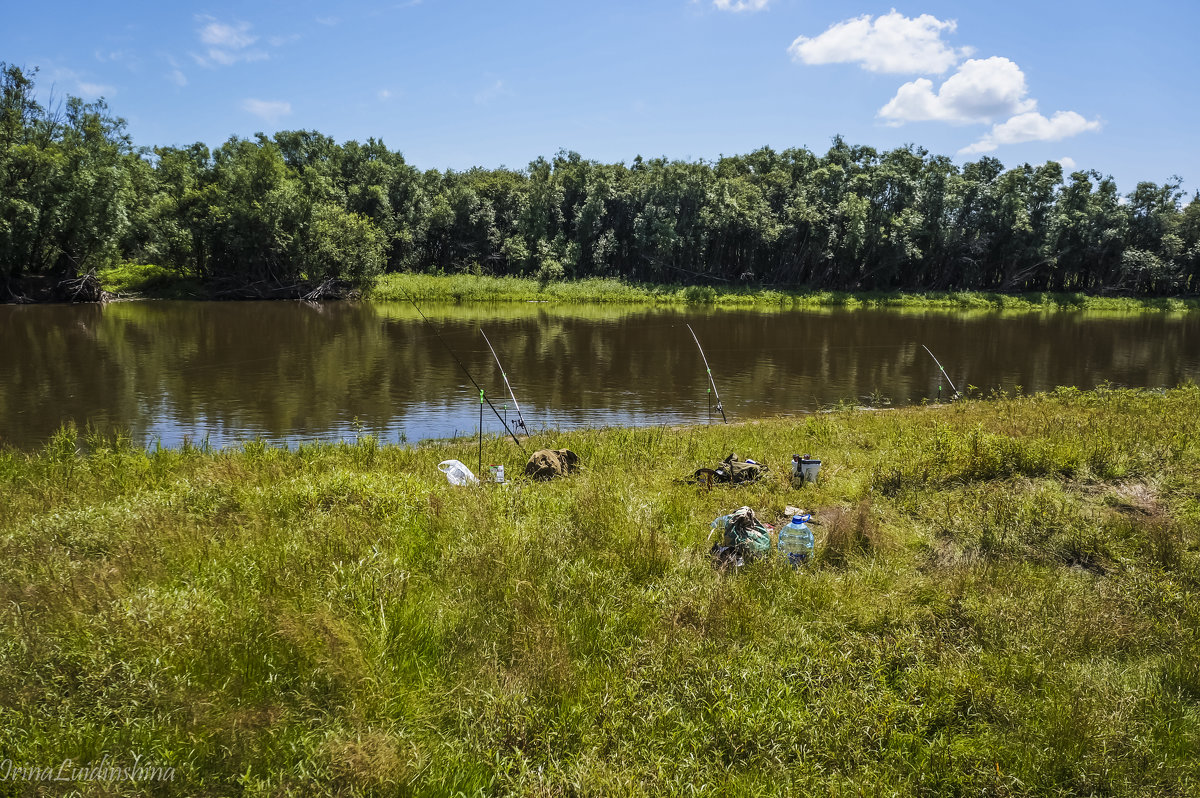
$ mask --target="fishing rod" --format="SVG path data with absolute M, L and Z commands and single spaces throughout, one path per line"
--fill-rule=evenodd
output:
M 479 328 L 480 333 L 484 338 L 495 359 L 518 414 L 518 421 L 514 423 L 514 426 L 523 430 L 528 433 L 528 428 L 525 422 L 517 399 L 504 369 L 493 346 L 483 330 Z
M 922 344 L 922 348 L 927 352 L 937 365 L 942 374 L 950 385 L 950 386 L 954 391 L 955 398 L 962 396 L 951 379 L 945 369 L 928 347 Z
M 722 417 L 724 423 L 728 423 L 711 371 L 704 351 L 694 331 L 689 324 L 686 324 L 694 339 L 701 354 L 703 360 L 713 393 L 717 400 L 716 406 Z
M 436 326 L 427 318 L 411 295 L 401 287 L 400 292 L 407 298 L 427 325 L 466 375 L 471 384 L 480 392 L 481 404 L 485 402 L 496 416 L 523 454 L 528 454 L 517 437 L 509 427 L 506 421 L 486 397 L 482 388 L 475 380 L 466 367 L 453 350 L 440 334 Z

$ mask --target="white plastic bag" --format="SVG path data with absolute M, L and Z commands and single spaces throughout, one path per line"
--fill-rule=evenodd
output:
M 465 464 L 458 460 L 454 459 L 440 462 L 437 467 L 443 472 L 451 484 L 460 486 L 470 484 L 478 484 L 478 479 Z

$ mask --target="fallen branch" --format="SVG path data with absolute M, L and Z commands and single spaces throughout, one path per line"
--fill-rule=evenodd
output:
M 93 269 L 89 271 L 77 277 L 61 281 L 54 287 L 52 294 L 55 299 L 74 303 L 83 302 L 94 302 L 104 304 L 113 298 L 112 294 L 104 290 Z

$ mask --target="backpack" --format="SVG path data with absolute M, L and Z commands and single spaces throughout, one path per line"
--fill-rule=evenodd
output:
M 558 450 L 540 449 L 531 455 L 525 467 L 525 474 L 536 480 L 545 481 L 560 476 L 568 475 L 578 470 L 579 456 L 572 451 L 566 449 Z
M 697 480 L 711 475 L 712 479 L 717 483 L 738 484 L 744 484 L 753 482 L 759 479 L 769 468 L 765 465 L 748 460 L 744 461 L 740 460 L 735 454 L 731 454 L 714 469 L 701 468 L 694 472 L 693 478 Z

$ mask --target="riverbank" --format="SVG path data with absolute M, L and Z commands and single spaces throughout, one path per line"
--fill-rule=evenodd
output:
M 779 308 L 832 307 L 883 307 L 958 310 L 1145 312 L 1188 312 L 1200 310 L 1200 297 L 1104 297 L 1073 293 L 897 292 L 786 291 L 756 287 L 720 287 L 636 284 L 614 279 L 589 279 L 543 283 L 532 278 L 391 273 L 380 276 L 366 294 L 375 301 L 468 302 L 545 302 L 569 304 L 636 304 Z M 214 298 L 199 282 L 180 278 L 158 266 L 127 264 L 97 273 L 104 290 L 123 298 L 208 299 Z
M 1200 309 L 1200 299 L 1165 297 L 1154 298 L 1089 296 L 1077 293 L 1044 293 L 1010 294 L 979 292 L 856 292 L 793 290 L 788 291 L 757 287 L 723 287 L 631 284 L 618 280 L 591 279 L 546 283 L 530 278 L 454 275 L 386 274 L 379 278 L 369 296 L 375 300 L 465 302 L 512 302 L 531 301 L 572 303 L 654 304 L 773 308 L 836 307 L 882 307 L 975 310 L 1046 311 L 1073 310 L 1120 312 L 1187 312 Z
M 108 295 L 106 299 L 158 299 L 227 301 L 250 300 L 299 300 L 314 301 L 358 299 L 363 295 L 360 290 L 344 281 L 336 280 L 313 281 L 301 280 L 291 285 L 280 285 L 272 283 L 241 283 L 207 284 L 195 278 L 182 277 L 172 270 L 150 264 L 125 263 L 98 271 L 96 276 L 100 286 Z
M 1074 392 L 869 413 L 855 410 L 726 426 L 541 433 L 524 445 L 569 447 L 581 455 L 582 473 L 545 485 L 519 478 L 524 457 L 509 441 L 487 439 L 484 462 L 503 463 L 508 485 L 452 488 L 434 467 L 444 458 L 476 463 L 475 443 L 464 440 L 405 448 L 359 442 L 279 450 L 251 443 L 236 451 L 145 450 L 93 437 L 85 457 L 68 431 L 38 454 L 0 452 L 0 717 L 0 756 L 23 767 L 121 760 L 174 768 L 174 781 L 149 788 L 159 794 L 559 794 L 579 790 L 608 794 L 1045 794 L 1186 795 L 1200 789 L 1200 549 L 1200 388 L 1170 390 Z M 820 550 L 813 566 L 796 571 L 772 559 L 735 574 L 717 574 L 707 560 L 709 520 L 743 503 L 775 523 L 789 504 L 814 510 Z M 759 485 L 706 491 L 676 480 L 732 452 L 767 462 L 775 469 Z M 813 451 L 825 462 L 817 486 L 794 491 L 780 473 L 794 451 Z M 148 785 L 113 782 L 108 794 L 145 794 Z

